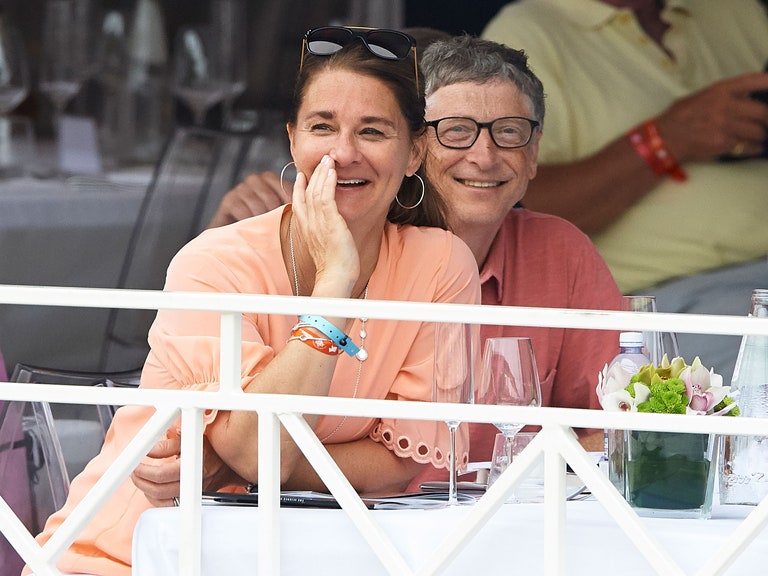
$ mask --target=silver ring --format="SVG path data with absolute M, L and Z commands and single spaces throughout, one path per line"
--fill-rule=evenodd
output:
M 172 500 L 175 507 L 178 507 L 180 504 L 179 498 L 177 497 L 173 497 Z

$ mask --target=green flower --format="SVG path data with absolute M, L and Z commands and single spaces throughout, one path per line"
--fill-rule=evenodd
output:
M 717 415 L 740 416 L 740 411 L 738 406 L 733 398 L 726 396 L 723 400 L 714 407 L 713 413 Z
M 688 403 L 688 399 L 684 382 L 678 378 L 674 378 L 662 379 L 655 373 L 650 386 L 650 398 L 637 406 L 638 412 L 645 412 L 675 414 L 685 414 Z

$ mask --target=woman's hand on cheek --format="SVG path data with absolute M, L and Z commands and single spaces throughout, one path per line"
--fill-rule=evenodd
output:
M 316 270 L 314 296 L 348 297 L 359 274 L 359 257 L 356 245 L 345 220 L 339 212 L 335 199 L 337 178 L 333 160 L 325 155 L 305 186 L 305 177 L 300 175 L 294 187 L 294 213 L 296 220 L 294 224 L 300 231 L 301 236 L 314 262 Z

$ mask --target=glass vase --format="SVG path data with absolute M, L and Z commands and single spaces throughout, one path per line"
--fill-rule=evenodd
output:
M 713 434 L 699 434 L 647 431 L 617 431 L 613 439 L 609 438 L 609 477 L 638 515 L 649 517 L 680 518 L 709 518 L 711 513 L 716 464 L 718 436 Z

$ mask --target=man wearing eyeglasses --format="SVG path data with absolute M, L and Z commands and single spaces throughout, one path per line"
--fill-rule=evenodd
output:
M 530 181 L 536 176 L 538 152 L 544 121 L 544 91 L 541 83 L 528 66 L 525 53 L 496 43 L 463 35 L 431 44 L 422 52 L 421 67 L 425 82 L 428 140 L 424 174 L 446 202 L 448 226 L 470 246 L 480 269 L 483 304 L 586 309 L 620 309 L 621 297 L 614 280 L 589 239 L 573 225 L 556 217 L 513 207 L 524 198 Z M 541 385 L 542 405 L 577 408 L 599 408 L 594 393 L 594 377 L 616 348 L 618 335 L 612 331 L 580 330 L 482 325 L 480 337 L 525 336 L 532 338 Z M 472 461 L 489 461 L 496 431 L 493 425 L 471 424 L 470 431 Z M 582 442 L 591 449 L 602 450 L 602 430 L 599 434 L 582 435 Z

